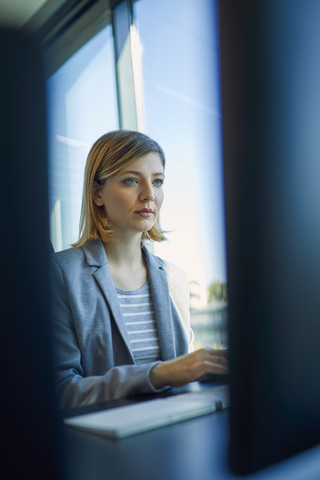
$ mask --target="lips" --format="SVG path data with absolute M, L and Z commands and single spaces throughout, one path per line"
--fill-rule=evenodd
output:
M 153 215 L 153 210 L 148 208 L 145 208 L 135 212 L 137 214 L 143 217 L 149 217 Z

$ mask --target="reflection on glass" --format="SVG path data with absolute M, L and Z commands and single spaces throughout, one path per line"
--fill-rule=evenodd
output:
M 109 25 L 93 38 L 65 63 L 48 81 L 49 121 L 49 176 L 50 200 L 51 241 L 56 251 L 67 248 L 78 238 L 84 166 L 88 152 L 93 142 L 104 133 L 119 127 L 118 120 L 112 29 Z
M 224 225 L 222 148 L 221 143 L 221 121 L 217 16 L 216 4 L 210 0 L 161 0 L 142 0 L 134 4 L 138 33 L 143 47 L 142 56 L 146 133 L 157 140 L 164 149 L 167 157 L 165 199 L 162 212 L 162 227 L 171 232 L 167 235 L 170 241 L 155 246 L 155 253 L 181 267 L 186 273 L 190 281 L 192 322 L 196 337 L 195 346 L 208 345 L 226 345 L 226 271 Z

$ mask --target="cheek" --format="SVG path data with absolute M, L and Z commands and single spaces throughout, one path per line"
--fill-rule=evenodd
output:
M 128 192 L 123 192 L 116 190 L 110 192 L 110 194 L 106 200 L 106 206 L 108 210 L 108 205 L 113 207 L 117 209 L 118 208 L 124 207 L 130 205 L 131 199 L 129 194 L 128 196 Z

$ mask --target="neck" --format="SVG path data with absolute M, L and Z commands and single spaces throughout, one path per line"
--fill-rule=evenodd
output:
M 141 245 L 141 235 L 140 235 L 129 238 L 120 238 L 115 236 L 110 239 L 106 245 L 105 243 L 105 248 L 109 262 L 121 266 L 126 266 L 134 265 L 140 263 L 142 258 Z
M 109 267 L 115 286 L 123 290 L 135 290 L 143 286 L 147 280 L 147 268 L 142 255 L 141 246 L 141 235 L 140 235 L 128 240 L 113 237 L 105 246 L 106 251 L 109 263 Z

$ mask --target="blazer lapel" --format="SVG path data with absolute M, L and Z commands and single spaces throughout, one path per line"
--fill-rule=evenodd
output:
M 174 341 L 174 337 L 172 321 L 171 300 L 169 293 L 168 285 L 165 272 L 161 260 L 149 252 L 147 248 L 143 247 L 143 252 L 147 263 L 149 279 L 154 307 L 155 316 L 161 350 L 162 360 L 167 360 L 176 357 L 176 351 Z
M 147 248 L 143 247 L 143 253 L 147 263 L 148 275 L 154 307 L 155 316 L 161 350 L 162 360 L 167 360 L 176 357 L 176 350 L 174 342 L 174 336 L 172 320 L 171 302 L 166 275 L 162 262 L 159 258 L 151 254 Z M 130 346 L 130 341 L 127 330 L 121 310 L 116 291 L 109 268 L 106 254 L 102 243 L 100 239 L 89 241 L 82 247 L 89 265 L 95 268 L 92 273 L 104 296 L 112 314 L 121 336 L 127 347 L 128 352 L 134 364 L 134 361 Z
M 92 267 L 99 267 L 93 272 L 93 276 L 101 289 L 112 314 L 119 331 L 127 347 L 128 352 L 134 364 L 134 359 L 131 352 L 130 344 L 130 340 L 129 338 L 119 302 L 108 264 L 108 260 L 102 243 L 100 239 L 96 240 L 90 240 L 82 247 L 87 259 L 88 264 Z

